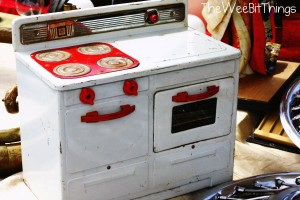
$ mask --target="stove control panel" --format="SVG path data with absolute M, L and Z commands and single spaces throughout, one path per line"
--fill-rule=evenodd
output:
M 86 15 L 86 12 L 76 11 L 71 12 L 78 12 L 78 16 L 66 17 L 70 13 L 65 13 L 66 18 L 57 20 L 53 20 L 49 18 L 44 21 L 42 19 L 37 23 L 25 23 L 20 28 L 20 40 L 21 44 L 26 45 L 30 44 L 76 37 L 122 30 L 128 29 L 145 27 L 164 24 L 183 22 L 186 17 L 186 5 L 183 3 L 175 3 L 177 4 L 172 4 L 157 6 L 159 5 L 149 7 L 117 11 L 99 12 L 95 14 Z

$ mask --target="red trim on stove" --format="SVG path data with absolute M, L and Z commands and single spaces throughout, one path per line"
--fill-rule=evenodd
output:
M 87 113 L 86 114 L 85 116 L 81 116 L 81 122 L 92 123 L 107 121 L 118 119 L 126 116 L 134 112 L 135 110 L 135 105 L 129 105 L 128 104 L 120 106 L 120 111 L 113 113 L 100 115 L 97 111 L 95 111 Z
M 177 93 L 177 95 L 173 96 L 172 99 L 173 102 L 189 102 L 201 100 L 206 99 L 213 96 L 219 92 L 219 86 L 212 85 L 214 86 L 209 86 L 207 87 L 207 91 L 202 93 L 191 95 L 189 95 L 187 91 L 183 92 Z

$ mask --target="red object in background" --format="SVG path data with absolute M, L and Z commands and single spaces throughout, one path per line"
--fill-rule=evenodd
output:
M 300 39 L 300 33 L 299 35 L 300 29 L 300 13 L 295 13 L 287 17 L 285 15 L 282 20 L 282 29 L 278 32 L 282 34 L 281 36 L 276 36 L 281 39 L 281 41 L 277 41 L 282 44 L 278 59 L 281 60 L 285 60 L 295 62 L 300 62 L 300 53 L 299 49 Z
M 10 14 L 19 15 L 16 10 L 15 1 L 16 0 L 2 0 L 2 2 L 0 4 L 0 12 L 6 13 Z M 50 3 L 48 6 L 44 7 L 43 11 L 41 12 L 44 13 L 48 13 L 48 8 L 52 1 L 50 1 Z
M 231 25 L 231 21 L 228 25 L 228 27 L 225 31 L 223 36 L 221 40 L 223 42 L 230 45 L 232 40 L 231 36 L 232 34 L 231 30 L 230 29 Z M 210 34 L 209 36 L 211 36 Z
M 0 12 L 11 14 L 18 15 L 18 14 L 15 7 L 15 1 L 13 0 L 2 0 L 1 4 L 0 5 Z
M 266 75 L 267 71 L 265 65 L 265 61 L 264 57 L 265 53 L 265 47 L 266 43 L 265 36 L 265 28 L 263 22 L 262 15 L 261 17 L 261 12 L 257 11 L 252 13 L 252 28 L 253 32 L 252 43 L 252 50 L 251 54 L 250 65 L 252 69 L 253 70 L 258 73 Z M 254 6 L 255 4 L 258 8 L 258 0 L 253 0 Z

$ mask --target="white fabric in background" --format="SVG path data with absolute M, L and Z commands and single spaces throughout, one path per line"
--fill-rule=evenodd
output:
M 93 3 L 89 0 L 69 0 L 68 3 L 70 3 L 74 5 L 77 5 L 75 6 L 79 9 L 90 8 L 94 7 Z
M 202 33 L 205 33 L 205 26 L 201 19 L 195 15 L 193 15 L 189 14 L 188 17 L 188 23 L 189 27 L 190 27 Z

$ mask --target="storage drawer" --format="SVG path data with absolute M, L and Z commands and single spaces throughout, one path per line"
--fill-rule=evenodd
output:
M 179 185 L 185 184 L 191 181 L 198 176 L 204 175 L 215 171 L 224 169 L 228 167 L 230 162 L 232 158 L 231 145 L 229 141 L 225 141 L 217 143 L 210 143 L 210 144 L 203 142 L 197 143 L 193 145 L 190 145 L 176 149 L 170 150 L 168 154 L 160 157 L 156 158 L 154 162 L 154 187 L 162 187 L 170 185 L 170 187 L 175 187 Z M 197 166 L 192 168 L 191 166 Z
M 86 199 L 91 200 L 107 200 L 112 199 L 142 191 L 148 189 L 148 164 L 144 162 L 132 165 L 115 169 L 111 169 L 108 171 L 97 173 L 73 180 L 68 183 L 68 200 L 82 200 Z
M 72 173 L 110 164 L 147 155 L 148 151 L 148 96 L 144 94 L 136 97 L 131 97 L 121 96 L 118 98 L 109 99 L 109 101 L 99 103 L 89 108 L 83 107 L 71 109 L 66 112 L 65 122 L 66 126 L 66 159 L 67 171 Z M 113 119 L 95 122 L 85 122 L 89 113 L 96 111 L 99 117 L 111 116 L 114 117 L 120 114 L 119 118 Z M 122 106 L 127 105 L 131 108 L 135 109 L 131 112 L 126 113 L 127 109 L 122 110 Z M 86 117 L 82 123 L 82 117 Z
M 95 97 L 95 101 L 106 98 L 113 97 L 121 95 L 125 95 L 123 90 L 124 82 L 125 81 L 118 81 L 120 82 L 115 82 L 102 85 L 94 86 L 88 88 L 92 88 L 93 91 L 94 89 Z M 75 105 L 77 104 L 81 104 L 80 98 L 81 89 L 76 89 L 78 90 L 66 91 L 64 94 L 64 98 L 65 106 Z M 131 80 L 135 80 L 138 85 L 138 91 L 143 91 L 148 89 L 149 88 L 148 77 L 145 77 L 141 78 L 133 79 Z

